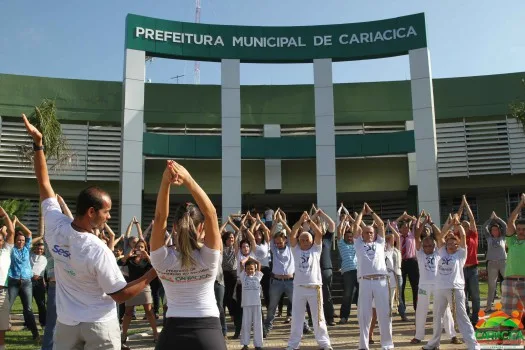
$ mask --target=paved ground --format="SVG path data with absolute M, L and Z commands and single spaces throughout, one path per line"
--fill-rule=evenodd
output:
M 359 329 L 355 315 L 355 309 L 353 309 L 349 324 L 343 325 L 337 325 L 329 328 L 329 335 L 334 349 L 358 349 L 359 339 Z M 426 342 L 416 345 L 409 344 L 413 337 L 415 329 L 414 320 L 414 311 L 410 305 L 407 315 L 410 321 L 406 322 L 400 321 L 399 316 L 394 315 L 393 330 L 394 341 L 396 349 L 420 349 Z M 131 322 L 130 334 L 128 341 L 128 345 L 134 350 L 145 350 L 154 349 L 154 344 L 150 328 L 146 321 L 141 319 L 143 315 L 140 311 L 137 313 L 138 319 Z M 290 325 L 284 323 L 285 318 L 281 317 L 276 319 L 273 330 L 264 341 L 264 349 L 286 349 Z M 300 348 L 309 350 L 318 349 L 313 334 L 304 335 Z M 452 345 L 444 333 L 442 343 L 439 349 L 446 350 L 466 349 L 465 345 Z M 12 330 L 16 331 L 22 328 L 23 319 L 22 315 L 12 315 L 11 319 L 12 323 Z M 227 348 L 230 350 L 242 348 L 239 341 L 231 339 L 227 341 Z M 374 336 L 375 344 L 371 345 L 369 349 L 380 349 L 379 339 L 380 339 L 378 328 L 375 329 Z M 426 337 L 427 341 L 431 335 L 432 321 L 431 312 L 427 320 Z M 228 325 L 229 329 L 233 329 L 233 323 L 228 319 Z M 159 320 L 159 333 L 161 329 L 162 320 Z M 26 349 L 37 349 L 37 347 L 30 346 Z M 337 305 L 335 310 L 339 310 L 339 305 Z M 227 333 L 231 337 L 233 332 Z M 461 335 L 459 332 L 458 336 L 461 340 Z M 250 345 L 250 349 L 253 349 L 253 345 Z
M 357 349 L 359 341 L 359 330 L 355 314 L 352 314 L 349 324 L 329 327 L 329 333 L 332 343 L 333 349 Z M 401 322 L 397 316 L 394 317 L 393 330 L 394 340 L 396 348 L 401 349 L 420 349 L 423 344 L 415 345 L 410 344 L 410 341 L 413 337 L 415 327 L 414 324 L 414 312 L 407 314 L 411 322 Z M 284 318 L 278 318 L 272 331 L 264 343 L 264 349 L 282 349 L 286 348 L 289 334 L 289 324 L 284 324 Z M 132 349 L 137 350 L 154 349 L 154 345 L 152 336 L 145 332 L 136 334 L 130 337 L 128 344 Z M 309 335 L 305 335 L 301 344 L 301 349 L 319 349 L 315 341 L 313 334 Z M 440 349 L 466 349 L 465 345 L 451 345 L 445 334 Z M 228 349 L 242 349 L 239 340 L 228 340 L 227 345 Z M 376 328 L 374 340 L 377 342 L 369 347 L 371 349 L 380 349 L 379 340 L 379 330 Z M 146 326 L 145 321 L 134 321 L 134 326 L 138 326 L 141 330 L 146 331 Z M 427 338 L 430 338 L 431 328 L 431 320 L 429 317 L 427 325 Z M 229 323 L 229 329 L 233 329 L 233 324 Z M 227 334 L 231 337 L 234 333 L 230 332 Z M 253 350 L 253 344 L 249 346 Z

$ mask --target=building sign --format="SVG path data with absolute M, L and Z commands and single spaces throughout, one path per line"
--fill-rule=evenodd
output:
M 335 61 L 356 60 L 395 56 L 407 54 L 409 50 L 427 47 L 424 13 L 371 22 L 332 25 L 285 27 L 262 27 L 198 24 L 157 19 L 129 14 L 126 20 L 126 48 L 145 51 L 149 56 L 209 61 L 219 61 L 223 59 L 239 59 L 244 62 L 277 63 L 309 62 L 318 58 L 331 58 Z

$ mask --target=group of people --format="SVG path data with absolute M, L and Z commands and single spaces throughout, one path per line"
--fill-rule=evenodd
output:
M 54 191 L 49 180 L 41 133 L 23 116 L 26 128 L 34 143 L 34 163 L 45 227 L 45 246 L 30 254 L 32 235 L 17 219 L 12 220 L 0 207 L 0 350 L 5 348 L 5 332 L 9 327 L 9 312 L 14 299 L 20 294 L 24 307 L 24 319 L 36 340 L 39 336 L 31 306 L 29 286 L 48 290 L 48 310 L 39 310 L 40 321 L 53 349 L 125 349 L 128 329 L 136 306 L 142 305 L 152 329 L 156 348 L 226 349 L 226 307 L 235 322 L 234 338 L 239 338 L 244 350 L 248 348 L 252 328 L 255 348 L 260 349 L 271 330 L 283 295 L 288 298 L 291 311 L 291 323 L 287 349 L 298 349 L 304 333 L 310 332 L 311 326 L 320 349 L 332 349 L 327 326 L 336 326 L 331 290 L 334 268 L 330 257 L 335 235 L 340 256 L 344 291 L 338 324 L 349 323 L 351 303 L 356 303 L 360 333 L 359 349 L 368 349 L 373 340 L 374 323 L 379 322 L 381 349 L 394 349 L 392 334 L 392 309 L 396 306 L 402 321 L 407 321 L 404 292 L 406 281 L 410 281 L 416 313 L 416 329 L 411 344 L 423 342 L 430 299 L 433 295 L 433 335 L 423 349 L 438 349 L 443 327 L 454 344 L 461 344 L 453 329 L 456 322 L 468 349 L 480 349 L 474 334 L 480 308 L 477 261 L 478 235 L 474 216 L 465 196 L 457 213 L 451 213 L 441 229 L 424 210 L 417 218 L 404 213 L 396 221 L 386 222 L 365 202 L 360 213 L 350 213 L 341 205 L 336 223 L 320 208 L 313 208 L 292 225 L 283 210 L 268 210 L 261 216 L 254 212 L 232 215 L 220 227 L 216 210 L 208 196 L 183 166 L 174 161 L 167 161 L 158 192 L 154 219 L 143 235 L 138 222 L 134 217 L 125 234 L 117 238 L 107 225 L 112 207 L 111 197 L 100 187 L 88 187 L 78 194 L 74 215 Z M 510 315 L 519 302 L 525 304 L 525 269 L 518 259 L 525 254 L 525 220 L 517 219 L 525 205 L 525 194 L 506 223 L 494 213 L 483 227 L 488 244 L 487 261 L 489 292 L 486 309 L 491 310 L 499 274 L 503 276 L 502 289 L 503 311 Z M 168 224 L 170 186 L 185 186 L 196 202 L 179 205 Z M 162 331 L 157 335 L 156 320 L 163 294 L 166 298 Z M 133 226 L 137 226 L 138 238 L 129 236 Z M 372 221 L 365 224 L 364 217 L 371 217 Z M 45 247 L 49 259 L 41 255 Z M 469 219 L 462 221 L 464 211 Z

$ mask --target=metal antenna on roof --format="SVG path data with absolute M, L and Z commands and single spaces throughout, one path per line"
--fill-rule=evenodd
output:
M 200 84 L 200 62 L 195 60 L 194 65 L 194 83 L 196 84 Z M 196 0 L 195 17 L 195 23 L 200 23 L 201 6 L 201 2 L 200 0 Z

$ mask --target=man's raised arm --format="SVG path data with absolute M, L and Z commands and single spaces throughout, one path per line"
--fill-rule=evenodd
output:
M 45 156 L 43 149 L 43 144 L 42 135 L 38 129 L 29 122 L 25 114 L 22 114 L 23 121 L 25 125 L 26 129 L 28 133 L 33 139 L 34 157 L 34 165 L 35 173 L 38 183 L 39 187 L 40 199 L 42 201 L 46 199 L 51 197 L 55 197 L 55 194 L 52 188 L 49 178 L 47 166 Z

